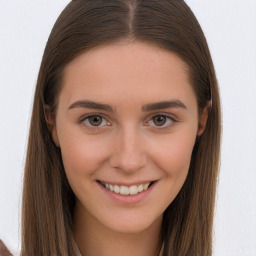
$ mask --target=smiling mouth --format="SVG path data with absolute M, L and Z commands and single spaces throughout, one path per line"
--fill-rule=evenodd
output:
M 147 190 L 150 186 L 154 184 L 157 181 L 151 181 L 153 182 L 143 184 L 128 186 L 111 184 L 102 182 L 102 181 L 97 180 L 98 183 L 102 185 L 102 186 L 108 190 L 113 192 L 117 194 L 126 195 L 135 195 L 142 192 Z

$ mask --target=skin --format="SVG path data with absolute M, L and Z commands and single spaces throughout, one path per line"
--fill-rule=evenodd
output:
M 69 183 L 77 198 L 74 216 L 74 235 L 82 254 L 91 256 L 120 255 L 125 256 L 158 255 L 161 242 L 160 232 L 163 212 L 178 194 L 186 178 L 196 137 L 202 134 L 208 115 L 206 110 L 199 119 L 196 96 L 190 84 L 186 64 L 178 56 L 173 53 L 149 44 L 136 42 L 121 42 L 106 46 L 100 46 L 82 54 L 66 66 L 64 74 L 64 83 L 58 101 L 58 106 L 55 120 L 46 117 L 54 142 L 61 149 L 64 166 Z M 101 188 L 97 180 L 115 184 L 139 184 L 157 180 L 153 189 L 147 197 L 137 203 L 131 204 L 116 202 Z M 169 101 L 179 102 L 185 106 L 172 106 L 145 110 L 145 105 Z M 113 109 L 100 109 L 86 107 L 76 102 L 84 100 L 108 105 Z M 99 115 L 99 122 L 94 123 L 87 118 L 91 115 Z M 159 121 L 156 117 L 161 115 L 167 116 Z

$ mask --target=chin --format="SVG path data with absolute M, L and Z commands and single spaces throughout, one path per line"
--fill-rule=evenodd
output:
M 115 232 L 126 234 L 130 234 L 141 233 L 146 231 L 149 229 L 156 227 L 161 226 L 162 219 L 162 215 L 158 216 L 159 217 L 148 216 L 142 215 L 144 216 L 140 216 L 137 214 L 132 215 L 134 216 L 124 215 L 118 218 L 117 217 L 110 219 L 112 220 L 105 221 L 104 225 Z

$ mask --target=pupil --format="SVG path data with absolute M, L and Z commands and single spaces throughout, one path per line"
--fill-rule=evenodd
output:
M 102 118 L 99 116 L 93 116 L 89 118 L 89 121 L 92 126 L 99 126 L 102 122 Z
M 156 126 L 160 126 L 164 125 L 166 121 L 166 117 L 162 116 L 157 116 L 153 118 L 153 121 Z

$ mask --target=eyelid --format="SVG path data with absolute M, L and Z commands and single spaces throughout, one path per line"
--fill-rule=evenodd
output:
M 108 126 L 111 126 L 111 122 L 108 120 L 110 119 L 107 115 L 102 113 L 93 112 L 83 115 L 80 119 L 79 117 L 78 123 L 80 123 L 90 129 L 100 129 L 104 128 Z M 102 118 L 106 120 L 107 124 L 103 126 L 90 126 L 85 124 L 84 122 L 84 120 L 92 116 L 99 116 Z M 168 113 L 157 112 L 159 113 L 154 113 L 150 115 L 150 116 L 144 124 L 147 126 L 151 126 L 147 123 L 150 121 L 155 117 L 159 116 L 163 116 L 169 119 L 174 123 L 175 123 L 179 122 L 178 118 L 173 115 L 173 114 Z M 168 126 L 152 126 L 158 129 L 170 128 L 169 127 L 173 125 L 172 124 Z
M 148 121 L 146 121 L 146 125 L 149 126 L 151 125 L 147 124 L 154 119 L 153 118 L 158 116 L 162 116 L 168 119 L 173 123 L 177 123 L 178 122 L 177 118 L 173 117 L 173 115 L 164 113 L 155 113 L 151 115 L 148 119 Z M 169 125 L 165 125 L 165 123 L 163 126 L 158 126 L 156 125 L 152 126 L 158 129 L 161 129 L 168 128 L 174 124 Z
M 108 117 L 105 116 L 107 115 L 100 113 L 89 113 L 85 115 L 80 118 L 79 118 L 78 122 L 82 124 L 88 128 L 91 129 L 98 129 L 103 128 L 107 126 L 110 126 L 111 124 Z M 101 117 L 101 118 L 106 120 L 106 125 L 100 126 L 87 125 L 83 122 L 90 117 L 92 117 L 93 116 L 97 116 Z

